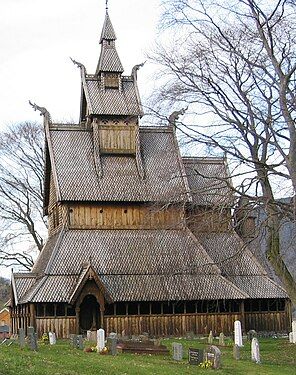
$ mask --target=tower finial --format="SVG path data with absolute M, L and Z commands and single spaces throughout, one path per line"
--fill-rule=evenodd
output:
M 106 13 L 108 13 L 108 0 L 106 0 Z

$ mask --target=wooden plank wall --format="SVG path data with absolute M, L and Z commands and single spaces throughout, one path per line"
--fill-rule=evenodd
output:
M 257 331 L 278 332 L 288 332 L 290 324 L 289 314 L 283 311 L 281 312 L 259 312 L 245 313 L 245 327 L 246 331 L 253 329 Z
M 36 318 L 36 330 L 38 334 L 38 337 L 41 337 L 44 332 L 55 332 L 57 336 L 57 338 L 68 338 L 70 334 L 75 334 L 76 332 L 76 317 L 64 317 L 46 318 L 42 317 L 44 318 Z
M 183 209 L 181 208 L 172 207 L 165 209 L 154 207 L 135 205 L 131 205 L 127 206 L 123 205 L 96 205 L 77 204 L 69 206 L 69 228 L 72 229 L 151 229 L 179 229 L 183 227 Z
M 99 125 L 100 150 L 101 153 L 121 153 L 136 154 L 136 125 L 130 125 L 120 124 L 114 125 L 112 123 L 112 126 L 108 125 Z
M 209 334 L 211 329 L 215 335 L 223 332 L 226 334 L 232 334 L 235 320 L 241 319 L 240 313 L 232 313 L 230 314 L 189 314 L 169 315 L 123 316 L 104 317 L 104 327 L 108 333 L 112 332 L 116 332 L 120 333 L 124 331 L 126 335 L 138 335 L 147 332 L 152 336 L 185 336 L 188 332 L 192 332 L 196 334 Z

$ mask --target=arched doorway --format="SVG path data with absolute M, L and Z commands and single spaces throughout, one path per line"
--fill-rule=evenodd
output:
M 85 296 L 80 306 L 80 317 L 79 321 L 80 329 L 82 332 L 86 332 L 88 330 L 95 330 L 99 329 L 101 325 L 100 322 L 100 306 L 95 296 L 91 294 Z

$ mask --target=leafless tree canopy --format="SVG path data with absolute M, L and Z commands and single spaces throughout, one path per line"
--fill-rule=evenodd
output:
M 8 266 L 15 265 L 19 265 L 29 270 L 33 263 L 32 254 L 32 250 L 41 250 L 43 246 L 46 224 L 43 217 L 42 207 L 43 195 L 43 170 L 44 166 L 43 147 L 43 129 L 39 124 L 26 122 L 11 127 L 6 131 L 0 134 L 0 218 L 1 222 L 0 237 L 1 244 L 0 251 L 0 262 Z
M 279 226 L 283 207 L 277 204 L 276 189 L 294 195 L 296 191 L 296 131 L 295 126 L 296 104 L 295 90 L 296 50 L 296 2 L 284 0 L 261 1 L 257 0 L 163 0 L 164 10 L 162 26 L 164 32 L 168 29 L 175 32 L 174 39 L 170 44 L 166 41 L 158 46 L 151 59 L 162 65 L 162 86 L 158 92 L 156 102 L 157 113 L 172 106 L 180 108 L 188 106 L 188 110 L 183 123 L 179 122 L 179 129 L 198 145 L 205 144 L 208 150 L 217 149 L 227 154 L 229 159 L 235 162 L 240 179 L 241 187 L 235 190 L 239 193 L 263 203 L 268 216 L 267 226 L 269 235 L 267 255 L 292 298 L 296 304 L 296 285 L 279 253 Z

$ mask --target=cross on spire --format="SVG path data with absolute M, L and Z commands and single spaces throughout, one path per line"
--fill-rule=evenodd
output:
M 106 13 L 108 13 L 108 0 L 106 0 Z

